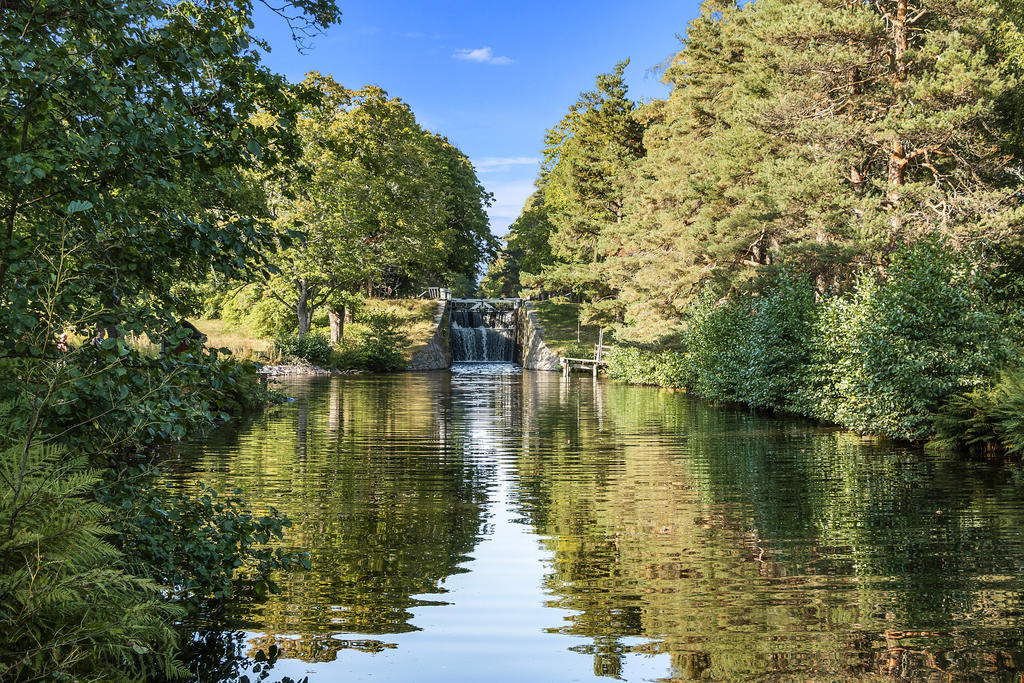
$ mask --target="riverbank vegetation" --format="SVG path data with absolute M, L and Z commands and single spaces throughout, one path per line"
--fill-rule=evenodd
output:
M 484 281 L 485 290 L 503 295 L 565 293 L 584 298 L 587 320 L 614 330 L 619 344 L 609 372 L 628 381 L 685 387 L 703 397 L 794 412 L 866 432 L 913 440 L 932 438 L 987 449 L 1015 450 L 1020 438 L 1009 408 L 1017 400 L 1016 362 L 1023 340 L 1018 292 L 1024 279 L 1021 191 L 1024 174 L 1021 85 L 1024 74 L 1024 19 L 1015 3 L 992 0 L 836 2 L 763 0 L 742 4 L 708 0 L 662 76 L 673 89 L 668 99 L 640 103 L 629 100 L 620 65 L 595 83 L 548 134 L 536 193 L 528 202 Z
M 0 133 L 0 451 L 0 680 L 136 680 L 180 678 L 205 665 L 186 651 L 199 640 L 179 637 L 197 609 L 213 615 L 223 603 L 275 591 L 275 573 L 308 563 L 302 554 L 277 544 L 291 522 L 272 508 L 254 511 L 237 492 L 206 490 L 193 494 L 154 486 L 161 458 L 180 441 L 280 399 L 261 380 L 253 363 L 300 350 L 339 367 L 390 370 L 404 366 L 402 346 L 424 335 L 434 304 L 370 303 L 363 297 L 416 295 L 428 284 L 467 290 L 494 249 L 485 211 L 491 200 L 464 154 L 443 138 L 420 128 L 407 104 L 374 86 L 350 90 L 317 73 L 294 85 L 261 64 L 260 52 L 268 46 L 253 34 L 253 3 L 240 1 L 119 0 L 15 2 L 0 2 Z M 334 0 L 288 0 L 263 6 L 289 28 L 299 47 L 341 17 Z M 187 322 L 205 316 L 219 321 L 205 330 Z
M 193 314 L 190 293 L 203 282 L 252 279 L 266 273 L 281 242 L 270 206 L 240 178 L 285 166 L 301 152 L 301 104 L 316 96 L 268 71 L 260 62 L 249 3 L 157 0 L 49 1 L 0 3 L 0 63 L 4 64 L 0 97 L 0 207 L 0 651 L 0 680 L 138 680 L 180 678 L 187 675 L 177 626 L 196 608 L 273 590 L 272 573 L 305 561 L 290 549 L 266 550 L 267 540 L 281 537 L 289 521 L 271 508 L 258 515 L 229 491 L 193 495 L 153 487 L 156 460 L 169 445 L 274 399 L 249 364 L 203 343 L 183 319 Z M 311 36 L 341 17 L 332 0 L 294 0 L 274 5 L 295 36 Z M 141 339 L 153 340 L 155 348 L 139 348 Z

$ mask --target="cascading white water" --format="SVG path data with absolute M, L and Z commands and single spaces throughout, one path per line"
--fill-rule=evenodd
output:
M 453 311 L 451 325 L 451 345 L 454 362 L 515 362 L 515 311 Z

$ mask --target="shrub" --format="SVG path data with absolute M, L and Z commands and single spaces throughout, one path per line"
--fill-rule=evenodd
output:
M 746 369 L 749 363 L 746 354 L 747 339 L 750 335 L 752 312 L 750 302 L 744 297 L 731 298 L 718 302 L 709 290 L 699 300 L 692 308 L 688 317 L 688 327 L 685 336 L 692 366 L 692 390 L 705 398 L 721 400 L 743 400 Z
M 297 334 L 279 338 L 275 343 L 276 350 L 283 355 L 301 358 L 318 365 L 327 365 L 331 360 L 331 345 L 329 339 L 323 333 L 309 333 L 300 338 Z
M 1024 453 L 1024 369 L 1014 368 L 1002 371 L 995 380 L 965 393 L 952 397 L 935 417 L 937 445 L 978 450 L 1001 450 L 1011 454 Z
M 54 387 L 49 408 L 41 417 L 43 431 L 62 435 L 62 441 L 69 451 L 94 455 L 98 465 L 108 465 L 123 454 L 144 451 L 158 444 L 181 439 L 190 434 L 200 433 L 246 410 L 258 407 L 281 397 L 267 389 L 257 374 L 255 365 L 222 356 L 215 350 L 206 353 L 154 358 L 134 351 L 120 339 L 106 339 L 99 348 L 86 343 L 65 356 L 60 370 L 65 380 Z
M 793 412 L 828 422 L 838 422 L 839 407 L 849 390 L 849 385 L 860 369 L 852 349 L 854 339 L 853 330 L 859 329 L 864 310 L 862 306 L 858 306 L 848 297 L 832 295 L 822 297 L 817 303 L 814 317 L 808 331 L 806 364 L 800 373 L 801 381 L 788 406 Z
M 565 346 L 561 355 L 564 357 L 577 358 L 593 358 L 595 353 L 595 347 L 592 345 L 580 342 L 572 342 Z
M 259 337 L 271 337 L 284 334 L 295 326 L 295 313 L 270 294 L 252 286 L 248 286 L 223 299 L 220 305 L 220 317 L 237 326 L 251 331 Z
M 849 342 L 842 354 L 849 359 L 839 369 L 841 399 L 835 415 L 840 423 L 857 430 L 914 440 L 931 435 L 934 414 L 949 397 L 983 383 L 1003 361 L 1010 344 L 1001 333 L 999 321 L 987 299 L 990 289 L 983 272 L 969 256 L 952 248 L 942 240 L 927 240 L 897 252 L 890 266 L 888 279 L 878 284 L 865 279 L 853 299 L 843 331 Z
M 635 384 L 675 387 L 688 387 L 691 383 L 691 367 L 688 356 L 683 352 L 678 350 L 654 351 L 637 347 L 619 345 L 608 351 L 606 358 L 608 362 L 607 371 L 609 377 Z
M 156 584 L 126 572 L 123 555 L 106 540 L 112 532 L 102 525 L 108 509 L 90 500 L 90 494 L 99 478 L 55 446 L 31 445 L 27 430 L 15 435 L 8 430 L 0 438 L 0 631 L 4 635 L 0 654 L 0 679 L 7 681 L 38 680 L 139 680 L 157 675 L 178 679 L 187 673 L 175 658 L 176 637 L 171 625 L 183 612 L 161 600 Z M 6 424 L 12 408 L 0 405 L 0 424 Z
M 798 399 L 801 388 L 808 379 L 807 373 L 811 352 L 811 341 L 818 311 L 813 289 L 807 279 L 791 272 L 784 272 L 772 281 L 761 296 L 752 299 L 749 308 L 752 315 L 746 328 L 747 337 L 738 343 L 746 362 L 742 370 L 742 381 L 737 393 L 739 398 L 750 405 L 797 411 L 802 407 Z
M 403 322 L 400 317 L 388 312 L 365 313 L 360 320 L 369 328 L 360 343 L 366 369 L 379 372 L 388 372 L 403 369 L 405 365 L 403 349 L 406 342 L 406 335 L 402 330 Z

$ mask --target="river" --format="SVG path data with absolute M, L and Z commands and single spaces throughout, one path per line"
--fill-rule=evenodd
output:
M 948 680 L 1017 680 L 1024 668 L 1024 473 L 1016 466 L 976 463 L 793 419 L 703 403 L 681 393 L 575 376 L 566 384 L 559 374 L 489 370 L 288 380 L 283 388 L 297 400 L 185 447 L 167 469 L 172 485 L 240 489 L 258 510 L 274 506 L 293 519 L 287 543 L 312 555 L 312 570 L 280 576 L 281 592 L 261 602 L 238 602 L 219 623 L 199 629 L 206 680 L 310 677 L 309 681 L 585 681 L 617 678 L 629 681 L 726 680 Z M 273 645 L 279 654 L 272 668 L 245 658 Z

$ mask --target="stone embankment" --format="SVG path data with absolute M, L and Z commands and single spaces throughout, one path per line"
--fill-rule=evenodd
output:
M 301 364 L 274 365 L 270 365 L 262 366 L 257 370 L 258 374 L 270 377 L 301 375 L 328 375 L 333 373 L 325 368 L 307 363 Z
M 434 320 L 435 331 L 426 347 L 413 353 L 407 368 L 412 371 L 440 370 L 450 368 L 452 361 L 450 334 L 451 302 L 447 300 L 438 303 L 437 313 Z
M 526 302 L 519 310 L 519 318 L 517 323 L 518 349 L 520 363 L 525 370 L 559 371 L 561 367 L 561 359 L 543 342 L 543 329 L 537 319 L 535 308 L 531 302 Z

